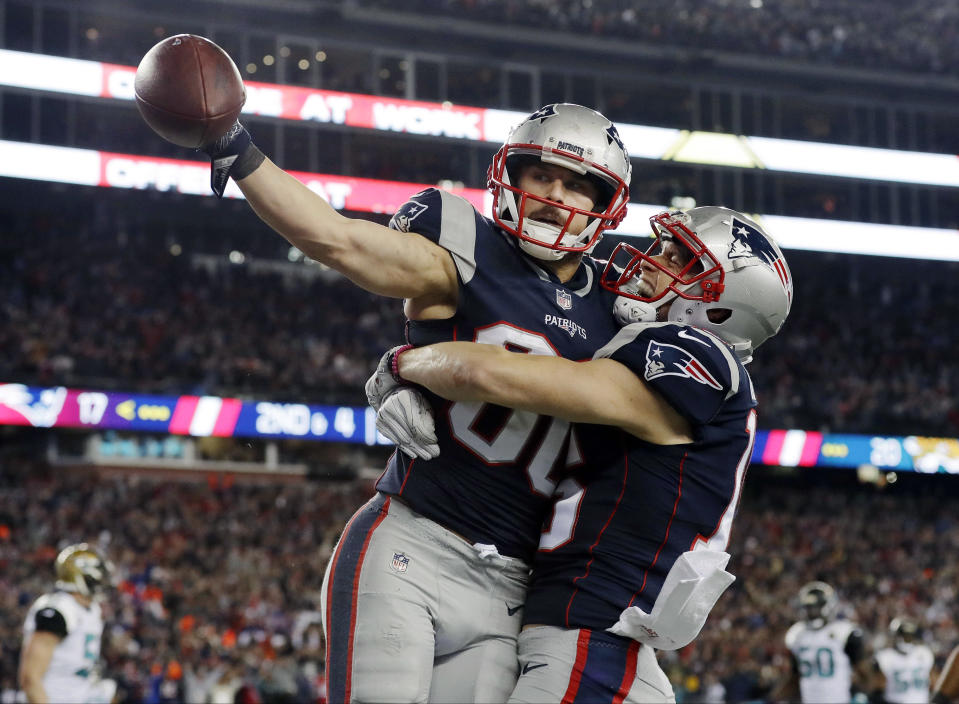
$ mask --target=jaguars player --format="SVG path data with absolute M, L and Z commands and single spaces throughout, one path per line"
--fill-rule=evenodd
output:
M 889 644 L 876 653 L 875 662 L 883 682 L 884 700 L 891 704 L 927 704 L 930 700 L 930 688 L 931 674 L 935 659 L 933 651 L 921 641 L 921 630 L 916 622 L 910 619 L 897 617 L 889 623 Z
M 241 125 L 205 149 L 213 159 L 212 183 L 218 195 L 232 176 L 257 215 L 308 256 L 335 269 L 369 292 L 405 299 L 408 342 L 419 345 L 446 340 L 476 340 L 541 355 L 588 359 L 616 328 L 609 314 L 613 299 L 599 284 L 601 269 L 586 256 L 605 230 L 616 227 L 625 213 L 631 169 L 629 157 L 613 124 L 599 113 L 575 104 L 545 105 L 517 126 L 494 158 L 487 175 L 492 196 L 492 219 L 482 216 L 464 198 L 432 188 L 414 196 L 396 214 L 388 228 L 366 220 L 347 218 L 264 156 Z M 377 485 L 377 494 L 348 524 L 329 564 L 323 586 L 328 660 L 326 670 L 331 701 L 503 701 L 516 677 L 515 647 L 531 557 L 555 483 L 547 474 L 566 459 L 568 423 L 484 404 L 448 403 L 432 396 L 442 457 L 431 461 L 398 451 Z
M 112 681 L 98 679 L 101 640 L 104 624 L 98 599 L 110 582 L 112 567 L 94 547 L 84 543 L 66 546 L 55 559 L 56 591 L 40 596 L 30 608 L 25 621 L 19 671 L 20 686 L 30 704 L 52 702 L 110 702 L 115 685 Z
M 518 354 L 492 346 L 451 343 L 391 351 L 374 377 L 393 388 L 374 399 L 385 419 L 401 400 L 405 410 L 416 408 L 415 391 L 401 385 L 413 382 L 454 401 L 489 402 L 576 422 L 570 445 L 576 466 L 556 468 L 557 501 L 542 530 L 519 641 L 521 673 L 510 702 L 673 702 L 674 692 L 656 660 L 655 647 L 680 648 L 695 639 L 716 599 L 734 578 L 724 570 L 729 557 L 725 552 L 754 440 L 756 403 L 746 364 L 757 346 L 780 329 L 791 306 L 792 284 L 783 253 L 759 226 L 734 210 L 703 206 L 684 213 L 663 213 L 651 219 L 656 241 L 647 253 L 620 244 L 604 271 L 603 283 L 618 295 L 615 315 L 625 325 L 588 363 Z
M 803 586 L 798 595 L 798 604 L 802 619 L 790 627 L 785 636 L 785 644 L 791 655 L 792 661 L 789 677 L 780 687 L 774 699 L 786 698 L 791 700 L 798 693 L 801 701 L 807 704 L 827 702 L 850 702 L 853 696 L 853 687 L 862 692 L 869 690 L 868 661 L 863 633 L 856 624 L 839 615 L 839 601 L 834 589 L 823 581 L 813 581 Z

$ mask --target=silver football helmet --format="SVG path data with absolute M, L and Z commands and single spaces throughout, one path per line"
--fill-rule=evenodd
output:
M 655 241 L 645 253 L 623 242 L 615 248 L 602 276 L 602 286 L 620 295 L 614 307 L 620 323 L 651 322 L 664 319 L 658 311 L 668 304 L 664 320 L 694 326 L 713 332 L 730 345 L 744 364 L 748 363 L 757 347 L 780 330 L 790 310 L 793 294 L 793 281 L 782 251 L 762 227 L 741 213 L 722 207 L 704 206 L 677 213 L 665 212 L 650 218 Z M 653 258 L 659 254 L 664 242 L 674 242 L 689 251 L 690 259 L 676 275 Z M 658 276 L 667 276 L 670 284 L 657 295 L 644 295 L 639 291 L 644 268 Z
M 616 228 L 625 216 L 631 172 L 629 156 L 613 123 L 597 111 L 575 104 L 548 104 L 528 117 L 511 131 L 506 143 L 498 150 L 488 171 L 488 187 L 493 193 L 492 216 L 497 225 L 520 239 L 520 246 L 530 255 L 543 260 L 556 260 L 571 252 L 590 252 L 599 240 L 604 230 Z M 524 159 L 533 159 L 567 168 L 576 173 L 588 175 L 598 185 L 600 195 L 592 212 L 550 201 L 517 188 L 519 168 Z M 524 219 L 523 210 L 529 200 L 546 203 L 566 213 L 566 223 L 561 227 Z M 578 235 L 568 231 L 576 214 L 589 215 L 588 225 Z

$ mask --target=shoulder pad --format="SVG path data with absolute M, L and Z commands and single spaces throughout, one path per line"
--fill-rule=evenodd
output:
M 37 599 L 32 610 L 36 615 L 45 610 L 51 609 L 59 613 L 63 619 L 68 633 L 75 629 L 79 616 L 80 606 L 72 596 L 65 592 L 59 591 L 43 595 Z
M 803 631 L 804 629 L 804 624 L 797 622 L 792 625 L 787 631 L 784 641 L 787 648 L 792 650 L 796 641 Z
M 450 252 L 453 257 L 460 277 L 466 282 L 471 281 L 476 269 L 476 256 L 477 224 L 482 218 L 470 202 L 463 197 L 435 188 L 429 188 L 414 195 L 396 211 L 389 223 L 390 229 L 418 234 L 426 238 Z

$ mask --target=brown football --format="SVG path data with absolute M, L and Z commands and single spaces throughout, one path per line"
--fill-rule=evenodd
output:
M 181 34 L 166 38 L 151 48 L 141 60 L 135 75 L 135 100 L 141 115 L 148 125 L 163 138 L 179 146 L 198 148 L 215 140 L 227 132 L 237 118 L 246 99 L 246 92 L 238 69 L 227 53 L 210 40 L 195 35 Z

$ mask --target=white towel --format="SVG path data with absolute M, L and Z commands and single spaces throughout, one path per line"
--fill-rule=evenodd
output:
M 676 650 L 689 644 L 700 632 L 713 606 L 723 592 L 735 581 L 735 577 L 724 569 L 731 556 L 724 551 L 697 550 L 683 553 L 671 568 L 649 615 L 636 605 L 625 609 L 616 624 L 607 630 L 612 633 L 628 637 L 661 650 Z

